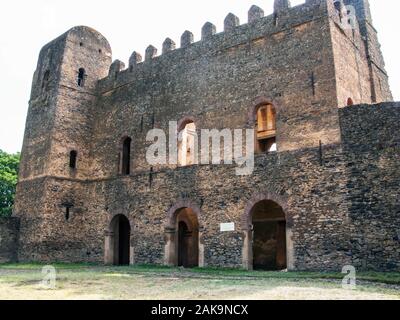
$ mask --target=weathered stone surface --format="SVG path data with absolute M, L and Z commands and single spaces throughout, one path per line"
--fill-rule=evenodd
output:
M 184 48 L 188 46 L 193 43 L 194 39 L 194 37 L 193 33 L 187 30 L 182 34 L 181 39 L 181 47 Z
M 17 261 L 19 234 L 19 218 L 0 218 L 0 263 L 4 263 L 15 262 Z
M 138 63 L 142 62 L 142 58 L 143 59 L 141 55 L 135 51 L 134 51 L 131 56 L 129 60 L 129 67 L 130 71 L 134 71 L 133 70 L 136 66 Z
M 174 41 L 172 39 L 168 38 L 163 42 L 163 51 L 162 49 L 163 54 L 176 49 L 176 45 Z
M 261 18 L 264 17 L 264 11 L 259 7 L 254 5 L 249 9 L 248 16 L 248 22 L 251 23 L 252 23 Z
M 205 40 L 213 36 L 216 32 L 216 26 L 213 24 L 209 22 L 205 23 L 202 29 L 202 40 Z
M 156 57 L 158 49 L 151 45 L 147 47 L 145 54 L 145 61 L 150 61 L 155 57 Z
M 279 13 L 288 10 L 291 6 L 290 1 L 288 0 L 274 0 L 274 11 L 275 13 Z
M 225 19 L 224 22 L 224 31 L 227 32 L 233 31 L 236 27 L 240 25 L 240 21 L 238 17 L 232 13 L 229 13 Z
M 116 77 L 121 70 L 125 69 L 125 65 L 122 61 L 118 60 L 115 60 L 111 65 L 109 71 L 109 76 L 114 77 Z
M 110 223 L 115 215 L 125 215 L 130 221 L 131 263 L 171 263 L 167 258 L 168 243 L 173 237 L 171 226 L 175 211 L 185 207 L 196 208 L 199 237 L 199 263 L 203 266 L 241 267 L 246 265 L 244 253 L 249 233 L 249 210 L 257 199 L 271 199 L 284 208 L 288 227 L 292 270 L 340 270 L 345 264 L 355 264 L 359 269 L 400 270 L 398 242 L 399 216 L 399 103 L 369 104 L 392 100 L 375 31 L 361 26 L 352 32 L 342 26 L 333 6 L 326 6 L 324 1 L 310 0 L 277 17 L 273 15 L 256 19 L 251 24 L 241 25 L 232 17 L 227 20 L 228 31 L 216 34 L 210 24 L 201 41 L 193 43 L 193 34 L 186 32 L 181 41 L 186 50 L 173 50 L 149 63 L 135 64 L 135 71 L 123 70 L 108 76 L 111 63 L 111 50 L 106 40 L 91 28 L 76 27 L 43 48 L 35 74 L 28 116 L 14 216 L 21 218 L 19 258 L 23 261 L 104 261 L 107 239 L 111 237 Z M 256 106 L 270 102 L 276 107 L 278 152 L 256 155 L 254 173 L 249 176 L 236 176 L 234 165 L 197 165 L 177 168 L 175 164 L 152 166 L 146 162 L 146 133 L 153 128 L 168 130 L 169 121 L 193 120 L 198 129 L 254 128 Z M 120 176 L 121 144 L 127 136 L 132 138 L 130 175 Z M 371 80 L 367 52 L 375 52 L 376 76 L 382 81 Z M 89 75 L 84 88 L 76 87 L 77 70 L 83 66 Z M 72 149 L 78 152 L 77 168 L 73 170 L 68 167 L 68 154 Z M 223 233 L 219 229 L 219 223 L 235 222 L 236 231 Z M 45 70 L 50 70 L 50 85 L 44 89 L 42 81 Z M 362 38 L 366 31 L 374 37 L 367 49 Z M 348 97 L 361 106 L 346 107 Z

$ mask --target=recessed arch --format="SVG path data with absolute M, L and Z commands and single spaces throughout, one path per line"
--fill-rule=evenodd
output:
M 195 267 L 204 265 L 204 247 L 201 241 L 201 234 L 199 218 L 200 216 L 200 210 L 198 206 L 187 200 L 178 201 L 178 202 L 168 210 L 165 232 L 165 264 L 171 266 Z
M 191 116 L 185 116 L 178 121 L 177 126 L 177 133 L 178 133 L 184 129 L 187 124 L 192 123 L 196 123 L 195 117 L 190 115 Z
M 264 96 L 260 96 L 255 99 L 252 102 L 248 109 L 247 120 L 248 123 L 250 127 L 254 127 L 256 121 L 257 115 L 257 109 L 262 105 L 268 104 L 272 104 L 274 107 L 277 113 L 279 113 L 281 109 L 281 107 L 277 100 L 270 97 Z
M 293 269 L 293 255 L 292 228 L 293 222 L 288 212 L 288 207 L 286 197 L 271 193 L 260 193 L 253 196 L 249 201 L 245 209 L 242 222 L 242 228 L 244 233 L 243 254 L 243 264 L 244 268 L 251 270 L 255 268 L 269 270 Z
M 178 141 L 177 145 L 178 149 L 178 166 L 187 166 L 192 165 L 196 163 L 197 149 L 197 129 L 196 124 L 193 117 L 185 117 L 179 121 L 177 127 Z
M 280 109 L 278 104 L 275 99 L 270 98 L 265 96 L 260 96 L 255 99 L 251 105 L 248 110 L 248 125 L 255 129 L 255 152 L 258 153 L 274 152 L 278 150 L 277 137 L 277 116 Z M 264 122 L 262 118 L 264 114 Z
M 255 152 L 260 153 L 272 152 L 277 151 L 276 142 L 276 110 L 273 104 L 269 103 L 263 103 L 258 106 L 255 110 L 256 114 L 255 129 Z
M 131 224 L 129 220 L 124 214 L 118 214 L 113 216 L 107 227 L 106 231 L 105 242 L 105 253 L 104 255 L 106 264 L 121 265 L 127 265 L 131 263 L 133 251 L 131 247 Z

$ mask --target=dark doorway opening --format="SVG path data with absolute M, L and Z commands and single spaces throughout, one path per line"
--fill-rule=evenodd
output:
M 273 201 L 263 200 L 255 205 L 252 210 L 252 221 L 253 229 L 252 240 L 253 262 L 253 269 L 270 270 L 282 270 L 287 268 L 286 227 L 285 215 L 281 207 Z
M 119 215 L 114 218 L 112 222 L 113 242 L 113 265 L 129 265 L 130 261 L 130 224 L 128 219 L 123 215 Z
M 178 237 L 178 266 L 181 266 L 186 267 L 189 265 L 188 256 L 189 255 L 188 248 L 188 243 L 189 231 L 187 226 L 185 222 L 181 221 L 179 222 Z
M 189 208 L 184 208 L 177 211 L 176 216 L 176 248 L 177 256 L 175 261 L 176 265 L 181 266 L 186 268 L 197 267 L 199 264 L 199 226 L 197 216 L 193 210 Z

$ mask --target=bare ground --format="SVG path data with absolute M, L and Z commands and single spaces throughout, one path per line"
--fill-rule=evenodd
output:
M 387 279 L 387 275 L 378 275 L 370 281 L 359 280 L 355 290 L 344 290 L 341 285 L 341 280 L 336 276 L 330 277 L 322 274 L 264 273 L 227 272 L 219 271 L 200 272 L 192 270 L 166 269 L 156 269 L 103 267 L 99 266 L 93 267 L 57 267 L 56 285 L 54 289 L 45 288 L 42 284 L 43 277 L 41 266 L 0 266 L 0 300 L 7 300 L 13 299 L 22 300 L 29 299 L 40 300 L 45 299 L 58 300 L 69 299 L 74 300 L 125 299 L 132 300 L 136 299 L 149 300 L 203 299 L 208 300 L 218 299 L 227 300 L 246 300 L 250 299 L 263 300 L 321 300 L 343 299 L 350 300 L 400 300 L 400 285 L 394 281 L 383 283 L 379 279 Z

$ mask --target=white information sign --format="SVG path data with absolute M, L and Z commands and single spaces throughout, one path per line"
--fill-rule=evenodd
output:
M 235 231 L 235 223 L 221 223 L 220 226 L 220 231 L 223 232 Z

